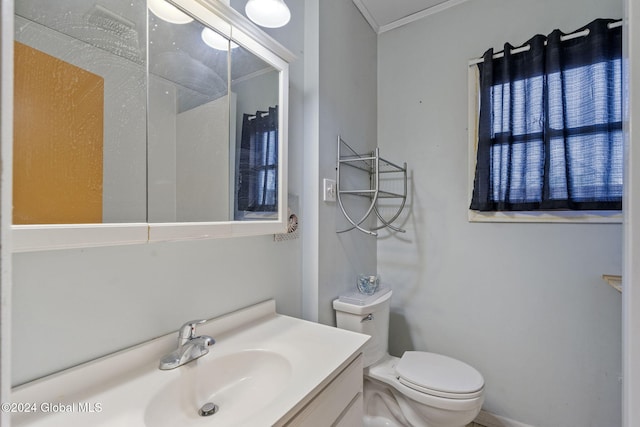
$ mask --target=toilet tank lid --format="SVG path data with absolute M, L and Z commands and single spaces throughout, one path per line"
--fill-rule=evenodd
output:
M 346 302 L 340 298 L 333 300 L 333 307 L 335 310 L 352 314 L 367 314 L 375 311 L 380 305 L 387 304 L 392 294 L 392 290 L 385 290 L 385 292 L 376 299 L 363 305 Z
M 471 366 L 454 358 L 438 354 L 419 351 L 406 351 L 396 366 L 396 373 L 403 379 L 425 389 L 452 394 L 462 394 L 478 392 L 484 388 L 484 380 L 481 374 Z

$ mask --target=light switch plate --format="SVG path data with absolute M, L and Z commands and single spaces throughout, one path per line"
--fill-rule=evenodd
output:
M 326 179 L 326 177 L 323 181 L 323 201 L 328 202 L 336 202 L 336 194 L 337 190 L 336 181 L 331 179 Z

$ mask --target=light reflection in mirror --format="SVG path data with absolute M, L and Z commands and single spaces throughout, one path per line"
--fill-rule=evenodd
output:
M 230 99 L 228 95 L 228 51 L 214 49 L 204 42 L 201 36 L 206 27 L 197 20 L 187 24 L 172 24 L 149 14 L 149 95 L 148 128 L 148 166 L 149 170 L 148 207 L 149 222 L 186 222 L 229 221 L 229 119 Z

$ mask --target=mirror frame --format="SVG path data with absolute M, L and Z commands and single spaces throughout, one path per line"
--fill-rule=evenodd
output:
M 276 234 L 286 232 L 288 217 L 287 207 L 288 153 L 288 102 L 289 64 L 296 56 L 232 8 L 218 0 L 166 0 L 267 62 L 279 71 L 279 96 L 278 199 L 278 218 L 274 220 L 245 221 L 193 222 L 150 223 L 146 222 L 126 223 L 78 224 L 12 225 L 13 252 L 24 252 L 56 249 L 90 247 L 197 239 L 204 239 Z

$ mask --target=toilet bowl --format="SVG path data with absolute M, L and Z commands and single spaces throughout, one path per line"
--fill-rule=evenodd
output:
M 439 354 L 416 351 L 405 352 L 401 358 L 388 355 L 387 349 L 389 312 L 391 290 L 372 302 L 362 305 L 344 302 L 337 299 L 333 302 L 338 327 L 370 335 L 370 339 L 363 349 L 364 363 L 364 417 L 363 424 L 368 427 L 463 427 L 472 421 L 480 411 L 484 398 L 484 379 L 478 371 L 464 362 Z

